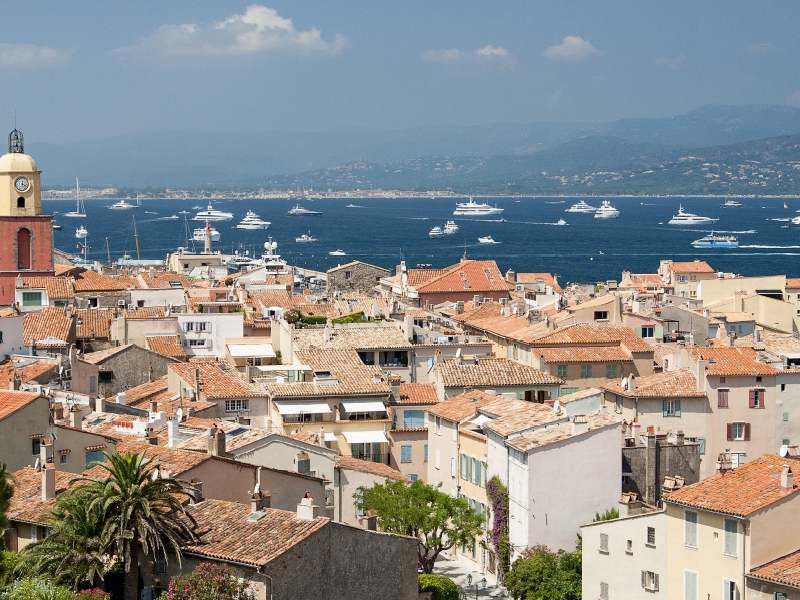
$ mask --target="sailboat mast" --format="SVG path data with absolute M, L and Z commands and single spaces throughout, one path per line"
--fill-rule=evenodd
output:
M 107 256 L 107 263 L 110 268 L 111 264 L 110 252 L 109 243 L 107 236 L 105 239 L 106 244 Z
M 137 257 L 137 261 L 140 260 L 140 253 L 138 235 L 136 227 L 135 216 L 133 216 L 133 222 L 134 236 L 136 248 Z

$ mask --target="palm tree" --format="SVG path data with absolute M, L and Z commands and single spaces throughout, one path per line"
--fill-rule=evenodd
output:
M 0 463 L 0 531 L 5 530 L 9 524 L 6 514 L 10 507 L 12 498 L 14 493 L 15 478 L 7 470 L 6 463 Z
M 138 600 L 138 564 L 140 550 L 147 554 L 160 552 L 167 561 L 167 549 L 172 550 L 176 554 L 179 566 L 181 562 L 180 544 L 185 541 L 197 541 L 194 531 L 196 524 L 193 518 L 187 514 L 180 498 L 189 496 L 177 480 L 159 477 L 158 466 L 145 457 L 145 452 L 139 454 L 127 453 L 112 455 L 105 453 L 105 463 L 94 463 L 106 471 L 108 476 L 104 478 L 81 478 L 82 484 L 75 489 L 76 493 L 85 494 L 89 501 L 89 507 L 100 506 L 106 515 L 101 538 L 125 564 L 125 600 Z
M 109 563 L 106 546 L 102 537 L 105 520 L 105 512 L 99 503 L 93 503 L 86 494 L 67 492 L 60 496 L 52 513 L 54 526 L 51 534 L 44 539 L 26 547 L 21 554 L 21 561 L 16 570 L 27 576 L 50 576 L 56 583 L 68 585 L 76 591 L 83 582 L 102 589 L 104 575 Z

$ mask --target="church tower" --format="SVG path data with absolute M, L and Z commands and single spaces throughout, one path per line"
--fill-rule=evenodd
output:
M 16 129 L 8 135 L 8 152 L 0 158 L 0 239 L 2 243 L 0 254 L 0 305 L 10 305 L 14 300 L 17 277 L 53 277 L 53 243 L 52 216 L 42 214 L 41 197 L 41 173 L 32 157 L 24 153 L 23 134 Z

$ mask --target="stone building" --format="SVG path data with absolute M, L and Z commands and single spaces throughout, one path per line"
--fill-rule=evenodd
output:
M 337 289 L 341 291 L 357 291 L 370 292 L 380 281 L 380 279 L 391 275 L 391 271 L 383 268 L 358 261 L 352 261 L 352 262 L 327 270 L 327 282 L 329 290 Z
M 132 344 L 85 354 L 78 360 L 72 360 L 72 390 L 91 395 L 108 397 L 140 385 L 155 378 L 166 375 L 168 365 L 178 361 Z

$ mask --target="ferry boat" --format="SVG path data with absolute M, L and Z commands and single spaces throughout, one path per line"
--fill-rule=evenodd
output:
M 603 200 L 600 207 L 595 211 L 594 218 L 618 218 L 619 214 L 620 214 L 618 210 L 612 206 L 608 200 Z
M 484 244 L 497 244 L 500 242 L 496 242 L 491 236 L 486 236 L 484 237 L 479 237 L 478 239 L 479 243 Z
M 298 204 L 293 208 L 288 211 L 287 215 L 292 216 L 321 216 L 323 212 L 310 210 L 302 207 Z
M 79 184 L 77 177 L 76 180 L 76 210 L 64 213 L 63 216 L 66 217 L 78 218 L 79 217 L 86 217 L 85 207 L 82 197 L 81 199 Z
M 569 208 L 565 210 L 565 212 L 572 213 L 584 213 L 588 214 L 591 213 L 595 213 L 598 209 L 586 203 L 585 201 L 581 200 L 581 201 L 573 205 Z
M 738 248 L 739 245 L 738 240 L 734 235 L 714 235 L 713 230 L 711 234 L 692 242 L 692 246 L 695 248 Z
M 210 203 L 206 210 L 199 212 L 191 219 L 195 221 L 221 221 L 233 219 L 233 213 L 225 212 L 214 209 Z
M 745 206 L 741 203 L 733 199 L 728 199 L 721 205 L 719 205 L 723 208 L 737 208 Z
M 88 233 L 87 229 L 82 225 L 80 227 L 76 229 L 75 236 L 76 238 L 80 239 L 84 239 L 87 237 Z
M 457 216 L 482 216 L 493 215 L 502 213 L 505 210 L 496 206 L 492 207 L 486 203 L 480 204 L 476 203 L 471 196 L 468 203 L 456 203 L 456 209 L 453 214 Z
M 449 219 L 443 229 L 443 235 L 452 235 L 458 233 L 459 229 L 456 223 Z
M 251 230 L 267 229 L 271 223 L 263 220 L 254 211 L 248 210 L 246 215 L 239 224 L 237 224 L 235 228 Z
M 317 238 L 313 237 L 313 236 L 309 230 L 308 234 L 302 234 L 301 236 L 297 237 L 296 238 L 296 243 L 310 243 L 318 241 Z
M 340 249 L 337 249 L 337 250 L 329 252 L 329 255 L 334 256 L 346 256 L 346 253 Z
M 205 227 L 201 228 L 197 228 L 193 230 L 193 241 L 205 242 L 205 238 L 206 228 Z M 213 227 L 211 227 L 211 242 L 218 242 L 220 239 L 220 233 Z
M 672 217 L 672 219 L 667 223 L 670 225 L 689 225 L 713 223 L 717 222 L 719 219 L 695 215 L 695 214 L 684 211 L 680 205 L 678 215 Z
M 431 229 L 429 233 L 429 237 L 440 237 L 444 236 L 443 230 L 440 226 L 436 226 Z

